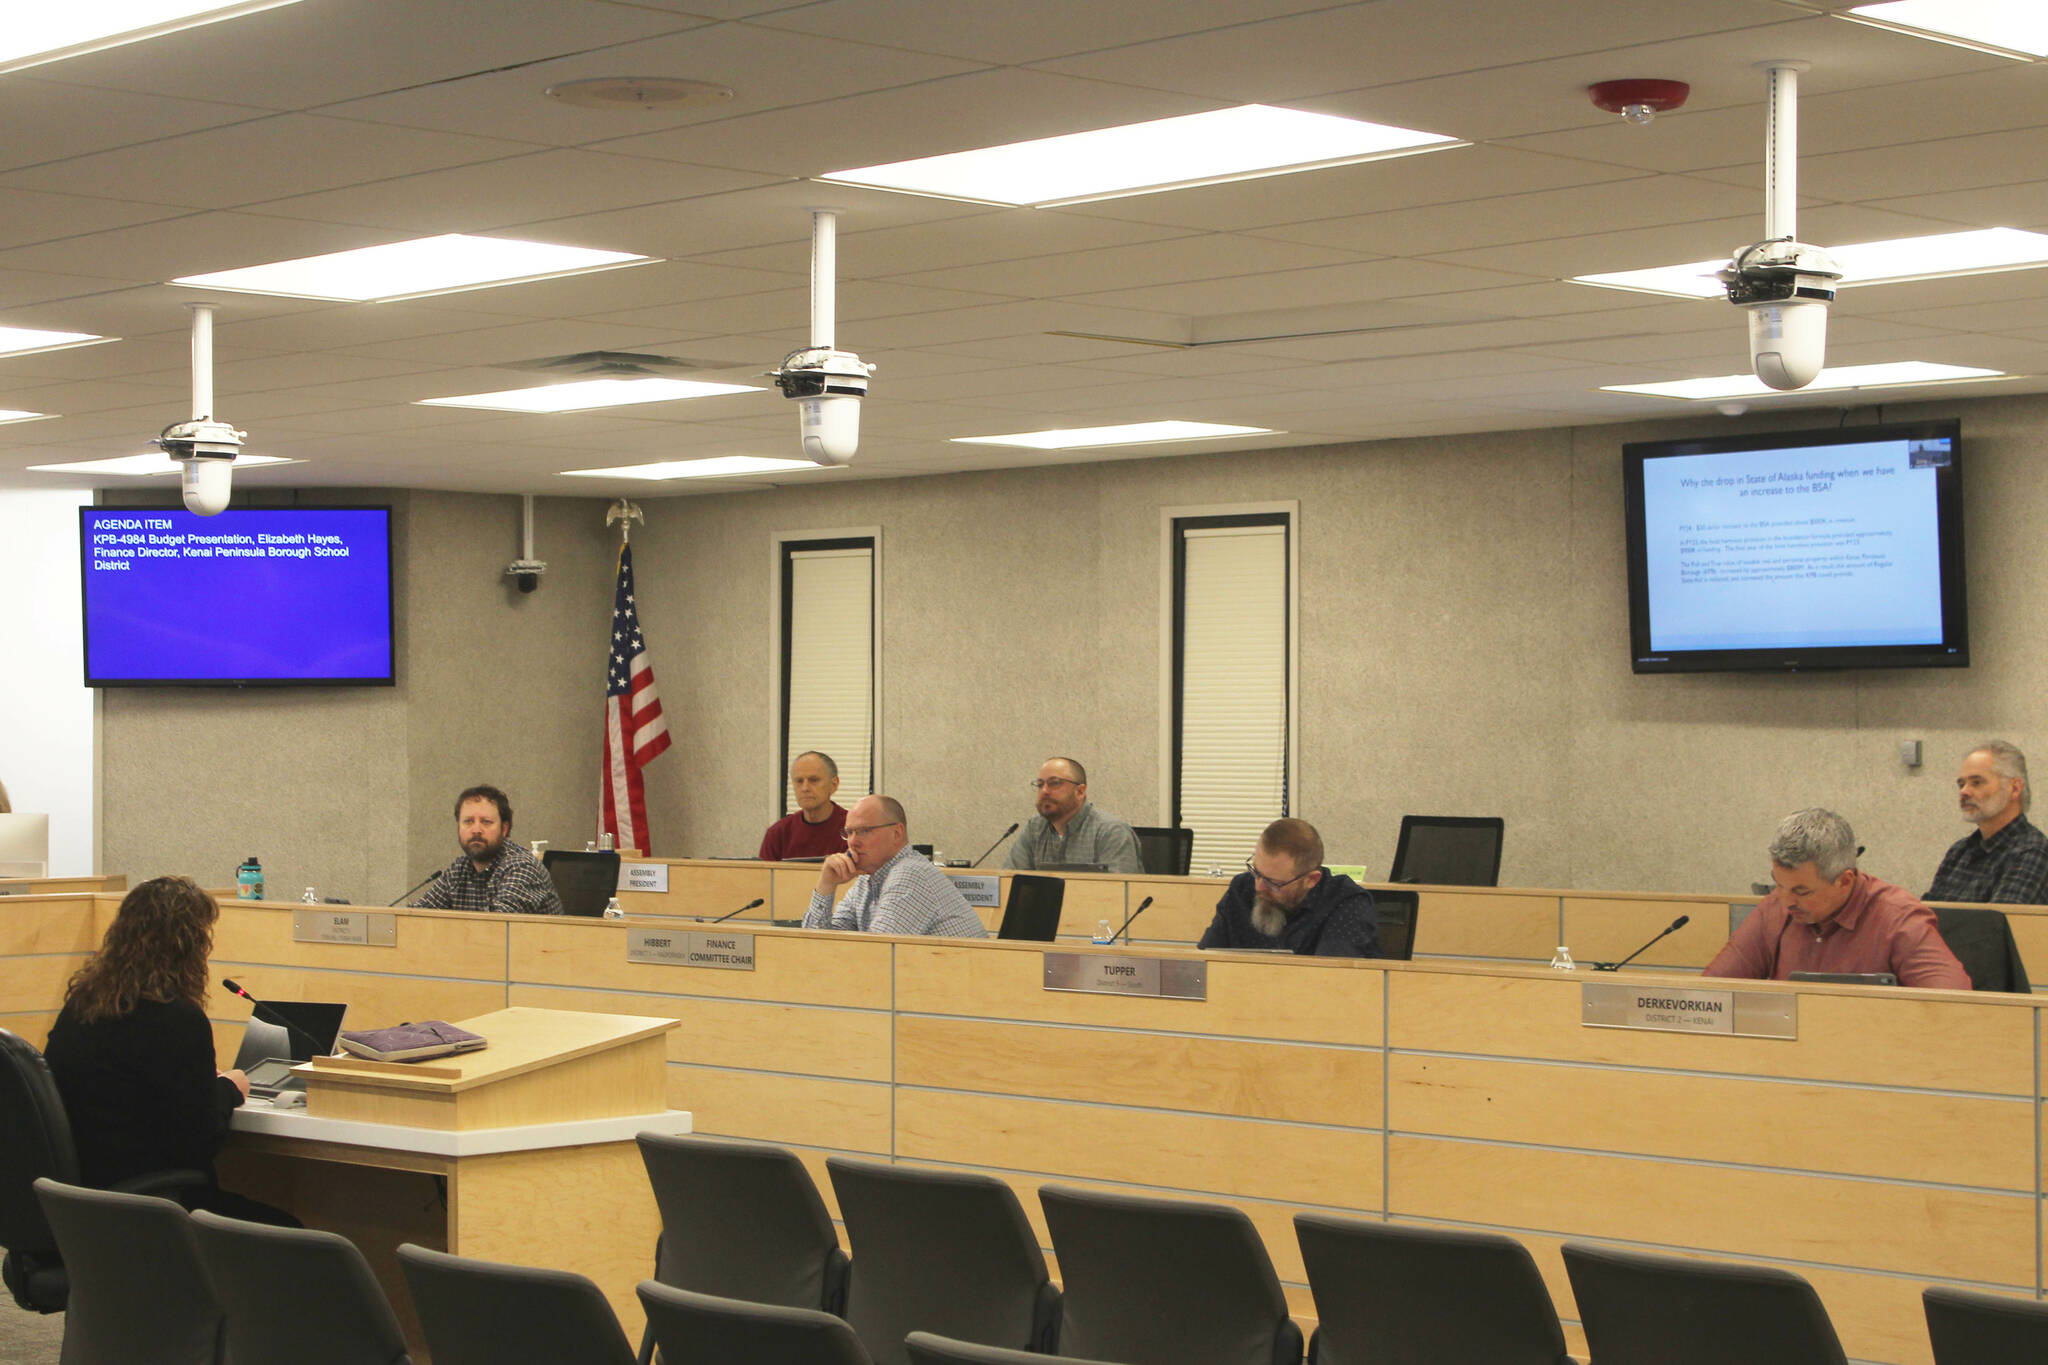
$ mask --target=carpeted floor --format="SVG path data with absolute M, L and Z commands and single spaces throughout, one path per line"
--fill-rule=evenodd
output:
M 0 1298 L 0 1365 L 55 1365 L 59 1358 L 64 1320 L 63 1314 L 41 1315 L 22 1310 Z

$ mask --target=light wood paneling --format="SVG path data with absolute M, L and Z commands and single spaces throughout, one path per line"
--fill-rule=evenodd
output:
M 477 1082 L 429 1083 L 422 1074 L 402 1075 L 345 1057 L 329 1072 L 329 1060 L 316 1058 L 308 1086 L 308 1113 L 317 1117 L 438 1130 L 479 1130 L 537 1125 L 570 1120 L 644 1115 L 664 1108 L 665 1039 L 655 1035 L 576 1055 L 530 1070 L 512 1069 Z M 443 1060 L 450 1070 L 520 1048 L 516 1024 L 499 1015 L 500 1028 L 488 1017 L 461 1021 L 499 1046 Z
M 1126 1181 L 1189 1191 L 1202 1198 L 1208 1192 L 1357 1209 L 1378 1209 L 1381 1195 L 1379 1134 L 1368 1131 L 1310 1127 L 1094 1105 L 970 1095 L 902 1087 L 896 1100 L 897 1152 L 904 1157 L 951 1163 L 966 1163 L 1103 1180 Z
M 372 1029 L 404 1022 L 440 1019 L 451 1022 L 505 1008 L 506 1000 L 502 978 L 482 981 L 445 980 L 432 977 L 315 970 L 214 961 L 209 964 L 209 981 L 232 975 L 260 999 L 280 1001 L 341 1001 L 349 1005 L 345 1026 L 352 1029 Z M 207 1008 L 210 1017 L 238 1025 L 251 1016 L 250 1004 L 221 990 L 213 991 Z
M 1534 1063 L 1395 1054 L 1388 1101 L 1394 1130 L 1751 1164 L 1819 1166 L 1845 1173 L 2019 1190 L 2032 1188 L 2034 1105 L 2025 1099 L 1997 1099 Z
M 1380 1052 L 1302 1044 L 1256 1043 L 1056 1026 L 905 1016 L 897 1027 L 897 1078 L 900 1084 L 1088 1101 L 1360 1127 L 1378 1127 L 1382 1096 L 1382 1060 Z
M 0 897 L 35 896 L 72 893 L 123 892 L 128 888 L 126 874 L 116 873 L 102 876 L 0 878 Z
M 1214 918 L 1215 908 L 1229 886 L 1229 878 L 1197 878 L 1131 879 L 1126 892 L 1127 908 L 1135 908 L 1149 895 L 1155 902 L 1132 927 L 1133 939 L 1192 944 L 1198 941 Z M 1063 913 L 1061 933 L 1083 937 L 1091 936 L 1096 926 L 1093 918 L 1081 923 L 1074 914 L 1071 902 Z M 1122 920 L 1112 919 L 1112 928 Z
M 7 957 L 58 953 L 87 955 L 97 948 L 100 936 L 95 921 L 93 898 L 88 895 L 0 900 L 0 956 Z
M 775 866 L 771 873 L 772 894 L 769 907 L 778 919 L 801 921 L 807 911 L 819 877 L 819 868 L 815 863 Z M 844 899 L 853 884 L 849 881 L 833 889 L 832 900 L 835 905 Z
M 1548 962 L 1559 941 L 1559 900 L 1555 894 L 1424 888 L 1419 890 L 1415 950 L 1420 955 L 1511 959 Z
M 1388 974 L 1392 1043 L 1396 1048 L 1587 1061 L 1665 1068 L 2006 1094 L 2034 1092 L 2033 1009 L 2023 1006 L 1975 1002 L 1927 993 L 1848 989 L 1799 992 L 1799 1039 L 1783 1040 L 1586 1028 L 1581 1022 L 1581 988 L 1588 974 L 1539 971 L 1490 973 L 1415 970 Z M 1767 986 L 1736 981 L 1731 988 Z
M 767 864 L 660 860 L 635 857 L 625 861 L 644 862 L 669 862 L 669 891 L 665 893 L 637 892 L 621 889 L 618 898 L 625 913 L 670 916 L 714 916 L 728 914 L 755 897 L 767 901 L 771 894 L 771 867 Z M 733 924 L 743 919 L 767 920 L 773 903 L 735 917 Z
M 2000 907 L 2007 911 L 2010 926 L 2023 963 L 2027 968 L 2031 983 L 2037 991 L 2048 986 L 2048 913 L 2027 914 L 2013 913 L 2011 907 Z M 2037 971 L 2043 974 L 2039 980 L 2032 979 Z
M 396 914 L 394 947 L 295 942 L 292 905 L 243 905 L 227 902 L 215 930 L 213 956 L 215 962 L 297 966 L 365 972 L 426 975 L 502 982 L 504 975 L 507 921 L 504 917 L 467 915 L 450 912 L 398 912 L 371 908 L 368 912 Z
M 886 1085 L 671 1064 L 667 1075 L 668 1107 L 691 1111 L 695 1133 L 742 1138 L 887 1156 L 891 1150 L 891 1088 Z
M 62 1005 L 67 981 L 87 960 L 87 954 L 54 954 L 45 956 L 0 958 L 0 1013 L 55 1013 Z
M 1707 1250 L 2029 1286 L 2035 1274 L 2035 1197 L 1927 1187 L 1424 1138 L 1396 1137 L 1388 1142 L 1389 1202 L 1395 1213 Z M 1776 1149 L 1789 1161 L 1799 1159 L 1796 1129 Z M 1815 1143 L 1814 1164 L 1824 1164 L 1830 1149 Z
M 1630 966 L 1704 967 L 1728 940 L 1729 901 L 1691 903 L 1675 900 L 1567 896 L 1563 901 L 1564 942 L 1578 962 L 1621 961 L 1670 925 L 1680 914 L 1690 916 L 1690 922 L 1636 959 Z
M 968 945 L 902 941 L 897 944 L 896 993 L 899 1011 L 1125 1027 L 1259 1039 L 1281 1039 L 1375 1045 L 1380 1041 L 1384 969 L 1351 961 L 1202 956 L 1207 966 L 1207 1000 L 1191 1001 L 1045 990 L 1043 983 L 1043 950 L 1036 946 Z
M 776 1070 L 799 1058 L 806 1073 L 836 1078 L 875 1081 L 890 1080 L 891 1015 L 885 1012 L 556 988 L 514 986 L 509 1003 L 556 1009 L 659 1015 L 681 1020 L 681 1027 L 668 1035 L 668 1056 L 671 1061 L 730 1068 Z
M 1122 925 L 1128 908 L 1136 906 L 1152 888 L 1127 894 L 1126 878 L 1087 874 L 1044 874 L 1064 877 L 1066 883 L 1059 932 L 1064 937 L 1090 938 L 1101 920 L 1107 918 L 1113 930 Z M 1200 934 L 1201 925 L 1189 933 L 1182 933 L 1179 923 L 1159 919 L 1163 906 L 1157 903 L 1131 928 L 1135 938 L 1154 937 L 1191 945 Z M 1003 899 L 1006 906 L 1012 872 L 1003 874 Z
M 593 987 L 628 991 L 887 1009 L 890 1002 L 890 942 L 884 939 L 823 931 L 755 931 L 756 968 L 752 972 L 626 962 L 626 923 L 598 920 L 573 921 L 528 919 L 511 924 L 510 980 L 522 984 Z
M 44 1047 L 49 1031 L 58 1015 L 56 1010 L 19 1013 L 0 1013 L 0 1027 L 12 1032 L 40 1050 Z

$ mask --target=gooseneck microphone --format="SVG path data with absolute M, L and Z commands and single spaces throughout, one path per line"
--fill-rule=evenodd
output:
M 762 906 L 765 902 L 764 898 L 756 898 L 734 910 L 709 921 L 714 924 L 721 923 L 747 911 Z M 698 916 L 697 922 L 705 922 L 704 917 Z
M 1127 917 L 1117 934 L 1112 936 L 1112 944 L 1120 938 L 1128 945 L 1128 931 L 1132 922 L 1148 908 L 1153 902 L 1154 897 L 1148 896 Z
M 1666 928 L 1620 962 L 1592 964 L 1592 970 L 1607 972 L 1617 971 L 1663 939 L 1689 923 L 1689 915 L 1681 915 Z
M 1012 822 L 1009 826 L 988 849 L 969 866 L 978 866 L 988 857 L 1006 840 L 1018 831 L 1021 826 L 1019 822 Z
M 409 901 L 410 897 L 441 876 L 446 868 L 438 868 L 412 888 L 388 904 L 395 908 L 405 902 Z
M 309 1048 L 309 1057 L 318 1055 L 325 1051 L 319 1041 L 285 1016 L 251 994 L 231 978 L 222 978 L 221 985 L 233 994 L 250 1002 L 255 1016 L 263 1021 L 282 1028 L 303 1040 Z

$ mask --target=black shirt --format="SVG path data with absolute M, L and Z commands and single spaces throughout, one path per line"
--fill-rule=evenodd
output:
M 1263 949 L 1284 948 L 1301 955 L 1378 957 L 1376 906 L 1370 893 L 1343 874 L 1332 874 L 1324 866 L 1321 879 L 1289 917 L 1277 938 L 1262 933 L 1251 924 L 1255 880 L 1250 870 L 1237 874 L 1219 901 L 1215 918 L 1197 945 L 1204 949 L 1252 948 Z
M 68 1002 L 51 1030 L 45 1053 L 69 1117 L 84 1183 L 98 1188 L 157 1171 L 191 1169 L 211 1174 L 213 1157 L 227 1139 L 229 1113 L 243 1102 L 238 1087 L 217 1073 L 212 1029 L 204 1013 L 189 1001 L 163 1002 L 144 1000 L 127 1016 L 82 1024 Z

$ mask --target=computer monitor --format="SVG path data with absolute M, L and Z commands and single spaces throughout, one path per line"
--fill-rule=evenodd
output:
M 242 1045 L 237 1054 L 236 1067 L 245 1071 L 256 1062 L 272 1058 L 288 1058 L 294 1062 L 305 1062 L 315 1056 L 333 1054 L 348 1008 L 345 1003 L 284 1001 L 265 1001 L 265 1008 L 289 1023 L 290 1028 L 253 1016 L 246 1026 Z
M 621 856 L 615 851 L 584 851 L 549 849 L 543 853 L 543 864 L 552 879 L 566 915 L 601 918 L 609 901 L 616 893 L 621 871 Z
M 0 877 L 46 877 L 48 873 L 48 814 L 0 813 Z

